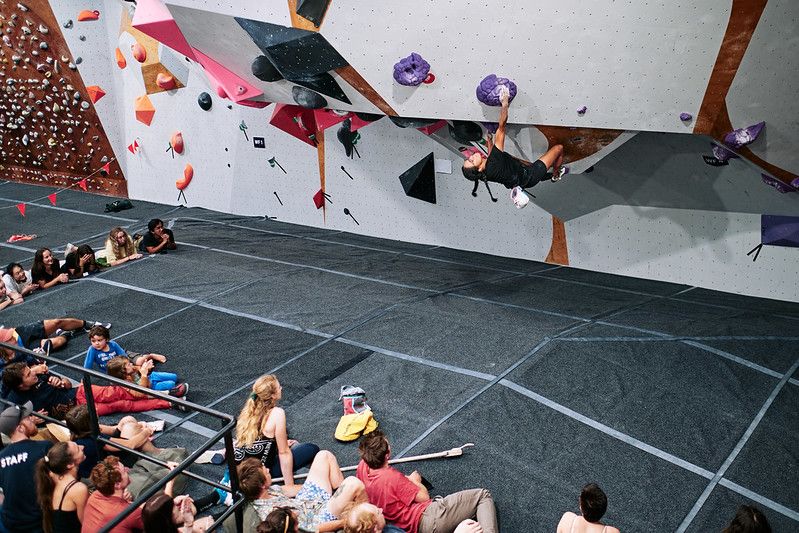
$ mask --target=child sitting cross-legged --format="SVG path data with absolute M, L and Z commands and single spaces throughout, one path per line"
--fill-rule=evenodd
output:
M 188 383 L 177 384 L 178 378 L 176 374 L 164 372 L 151 372 L 154 364 L 152 359 L 145 360 L 140 366 L 134 364 L 125 356 L 117 356 L 107 362 L 107 372 L 110 376 L 136 383 L 144 387 L 150 388 L 161 391 L 168 391 L 171 396 L 179 397 L 185 400 L 188 390 Z M 135 395 L 144 394 L 134 391 L 129 391 Z

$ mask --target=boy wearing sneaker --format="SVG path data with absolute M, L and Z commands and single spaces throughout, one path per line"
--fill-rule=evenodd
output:
M 500 94 L 501 108 L 498 128 L 493 143 L 490 134 L 487 139 L 488 157 L 479 152 L 473 152 L 464 163 L 462 168 L 463 176 L 472 181 L 481 180 L 499 183 L 509 189 L 513 189 L 512 199 L 518 208 L 524 207 L 529 200 L 523 189 L 532 187 L 544 180 L 558 181 L 568 170 L 562 166 L 563 158 L 563 146 L 559 144 L 552 147 L 536 161 L 532 163 L 514 157 L 504 152 L 504 145 L 508 115 L 509 99 L 509 94 L 507 89 Z M 550 167 L 554 169 L 552 174 L 547 174 Z

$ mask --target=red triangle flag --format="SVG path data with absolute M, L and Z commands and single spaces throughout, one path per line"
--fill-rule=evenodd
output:
M 87 192 L 87 179 L 85 178 L 78 182 L 78 184 L 83 191 L 86 192 Z
M 55 206 L 56 204 L 56 199 L 57 193 L 53 193 L 47 196 L 52 205 Z
M 110 162 L 104 165 L 101 170 L 102 173 L 109 174 L 110 172 Z
M 127 148 L 132 154 L 135 154 L 138 147 L 138 145 L 137 141 L 134 140 L 134 142 L 128 145 Z
M 25 216 L 26 204 L 24 203 L 18 203 L 16 206 L 19 211 L 23 217 Z

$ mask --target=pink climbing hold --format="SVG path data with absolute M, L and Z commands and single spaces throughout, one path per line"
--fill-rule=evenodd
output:
M 132 55 L 138 62 L 142 63 L 146 61 L 147 55 L 146 49 L 139 43 L 137 42 L 131 46 Z
M 157 74 L 156 80 L 156 84 L 161 88 L 165 90 L 169 90 L 175 88 L 176 84 L 174 77 L 168 74 L 162 72 Z

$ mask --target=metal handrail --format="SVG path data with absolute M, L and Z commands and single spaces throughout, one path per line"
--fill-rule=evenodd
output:
M 236 417 L 219 411 L 156 391 L 128 381 L 124 380 L 53 357 L 48 354 L 41 354 L 15 344 L 0 342 L 0 346 L 18 352 L 27 354 L 49 363 L 53 363 L 82 374 L 85 398 L 90 417 L 92 437 L 99 441 L 127 451 L 147 460 L 166 467 L 166 463 L 139 451 L 112 442 L 100 433 L 99 420 L 94 402 L 91 379 L 93 377 L 136 391 L 155 398 L 160 398 L 221 420 L 224 426 L 159 481 L 139 495 L 137 499 L 100 530 L 101 533 L 109 532 L 140 505 L 165 486 L 168 482 L 181 473 L 215 487 L 232 493 L 234 506 L 223 514 L 225 518 L 235 511 L 237 532 L 241 533 L 243 526 L 243 510 L 239 502 L 244 499 L 240 492 L 233 450 L 233 436 L 232 432 L 236 425 Z M 201 454 L 212 447 L 220 439 L 224 439 L 230 480 L 229 487 L 186 470 Z M 65 426 L 64 422 L 45 415 L 39 417 Z M 6 400 L 1 401 L 7 404 L 13 403 Z

